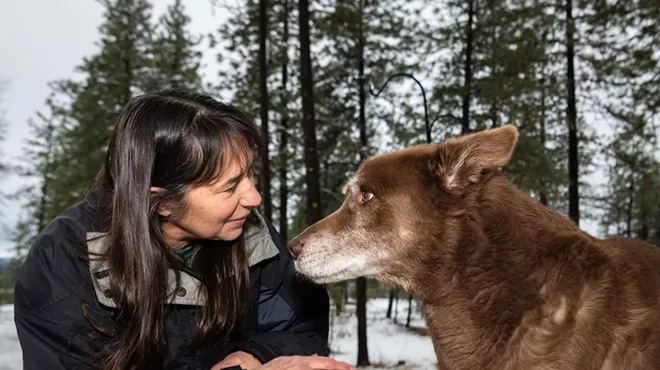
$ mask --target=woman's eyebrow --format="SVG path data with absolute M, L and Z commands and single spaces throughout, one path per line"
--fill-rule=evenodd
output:
M 239 173 L 239 174 L 229 179 L 224 183 L 225 185 L 237 183 L 244 175 L 244 173 Z
M 224 182 L 225 185 L 237 183 L 240 180 L 245 176 L 246 176 L 249 171 L 249 166 L 248 169 L 238 174 Z

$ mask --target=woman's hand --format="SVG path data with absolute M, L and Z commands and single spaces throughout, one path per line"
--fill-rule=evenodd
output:
M 232 353 L 226 357 L 221 361 L 214 366 L 211 370 L 218 370 L 229 367 L 234 366 L 239 366 L 245 370 L 252 370 L 262 365 L 260 361 L 250 354 L 242 351 Z
M 337 361 L 331 358 L 314 355 L 315 356 L 291 356 L 279 357 L 255 369 L 258 370 L 278 370 L 282 369 L 293 370 L 355 370 L 355 368 L 348 364 Z
M 222 361 L 214 366 L 211 370 L 219 370 L 226 367 L 238 365 L 247 370 L 278 370 L 282 369 L 293 370 L 357 370 L 353 366 L 333 359 L 328 357 L 324 357 L 315 355 L 311 356 L 284 356 L 276 358 L 265 364 L 260 364 L 255 367 L 250 367 L 246 362 L 238 363 L 234 360 L 239 358 L 238 354 L 234 359 L 230 359 L 231 355 Z M 244 354 L 251 357 L 258 363 L 260 362 L 250 355 L 244 352 L 235 352 Z M 241 359 L 244 356 L 240 355 Z

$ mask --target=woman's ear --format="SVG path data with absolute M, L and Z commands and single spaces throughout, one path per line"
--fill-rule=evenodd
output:
M 159 205 L 158 210 L 159 215 L 163 217 L 167 217 L 171 216 L 172 212 L 170 208 L 165 205 Z M 164 191 L 164 189 L 159 187 L 151 187 L 150 190 L 150 197 L 152 198 L 162 191 Z

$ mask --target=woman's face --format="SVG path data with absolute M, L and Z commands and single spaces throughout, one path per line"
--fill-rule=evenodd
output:
M 228 241 L 237 239 L 242 233 L 244 225 L 252 207 L 260 206 L 262 199 L 255 187 L 251 175 L 250 166 L 244 168 L 238 161 L 234 161 L 220 178 L 211 183 L 190 188 L 185 195 L 187 209 L 180 215 L 165 206 L 159 209 L 159 213 L 168 218 L 163 223 L 162 227 L 166 243 L 172 248 L 179 249 L 183 247 L 191 240 L 197 239 L 212 240 L 224 240 Z

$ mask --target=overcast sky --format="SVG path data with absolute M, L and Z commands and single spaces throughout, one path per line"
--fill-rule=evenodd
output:
M 45 100 L 49 93 L 48 82 L 73 76 L 75 67 L 81 63 L 83 57 L 93 55 L 98 49 L 95 44 L 99 38 L 98 27 L 102 21 L 103 7 L 95 0 L 7 0 L 0 2 L 0 80 L 6 81 L 0 104 L 5 119 L 9 124 L 6 141 L 0 144 L 3 155 L 13 158 L 19 155 L 28 131 L 27 120 L 35 115 L 35 111 L 43 109 Z M 210 0 L 182 0 L 192 21 L 190 31 L 196 34 L 206 34 L 215 30 L 225 17 L 221 10 L 212 6 Z M 18 204 L 11 203 L 2 207 L 0 221 L 11 228 L 17 221 L 20 211 Z M 17 189 L 22 183 L 19 177 L 0 179 L 0 189 L 7 192 Z M 204 72 L 208 77 L 215 72 L 213 55 L 209 53 L 203 58 L 206 65 Z M 6 240 L 6 234 L 0 233 L 0 257 L 9 255 L 10 243 Z M 171 1 L 153 0 L 155 17 L 164 12 Z

